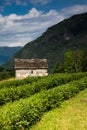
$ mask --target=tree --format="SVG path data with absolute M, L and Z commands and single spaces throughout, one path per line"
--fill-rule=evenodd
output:
M 84 52 L 81 50 L 77 50 L 75 51 L 69 51 L 65 52 L 65 53 L 64 57 L 65 55 L 64 60 L 64 68 L 65 72 L 82 72 L 83 66 Z
M 85 52 L 84 55 L 82 68 L 82 71 L 85 72 L 87 71 L 87 52 Z
M 53 71 L 53 73 L 57 73 L 66 72 L 70 73 L 75 72 L 83 72 L 87 71 L 87 53 L 85 53 L 85 52 L 81 50 L 77 50 L 73 51 L 69 50 L 70 51 L 66 51 L 64 54 L 64 62 L 62 63 L 57 63 L 54 68 Z
M 53 69 L 53 72 L 51 73 L 60 73 L 64 72 L 63 65 L 63 63 L 57 63 Z
M 73 51 L 69 51 L 71 50 L 67 51 L 66 51 L 64 55 L 64 71 L 67 72 L 74 72 L 75 71 L 74 68 L 74 64 L 73 55 Z
M 74 63 L 75 72 L 82 72 L 83 65 L 84 53 L 82 50 L 76 50 L 78 51 L 73 51 L 73 55 Z

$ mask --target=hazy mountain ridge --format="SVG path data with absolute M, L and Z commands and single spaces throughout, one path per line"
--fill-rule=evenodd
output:
M 63 60 L 63 55 L 66 50 L 76 50 L 78 49 L 87 50 L 87 13 L 83 13 L 85 14 L 81 14 L 73 16 L 71 18 L 63 20 L 63 21 L 47 29 L 48 30 L 41 35 L 43 36 L 41 36 L 35 40 L 29 43 L 28 43 L 20 50 L 13 56 L 16 58 L 47 58 L 49 67 L 50 69 L 51 70 L 56 63 L 57 62 L 59 62 Z
M 5 63 L 9 60 L 11 59 L 14 54 L 15 53 L 20 49 L 22 48 L 20 46 L 14 47 L 10 47 L 4 46 L 6 47 L 0 47 L 0 65 L 4 64 Z

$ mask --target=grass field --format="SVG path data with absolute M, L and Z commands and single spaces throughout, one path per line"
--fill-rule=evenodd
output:
M 29 130 L 87 130 L 87 89 L 86 89 L 82 91 L 74 97 L 68 100 L 63 103 L 62 104 L 60 108 L 57 108 L 45 114 L 44 115 L 41 120 L 40 122 L 39 122 Z

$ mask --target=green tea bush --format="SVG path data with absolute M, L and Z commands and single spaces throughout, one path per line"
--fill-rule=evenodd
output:
M 75 80 L 75 78 L 78 79 L 76 78 L 80 79 L 78 78 L 83 77 L 87 75 L 87 72 L 84 73 L 76 73 L 70 74 L 66 73 L 56 74 L 51 75 L 46 77 L 47 76 L 39 77 L 28 77 L 24 79 L 20 80 L 14 79 L 16 80 L 5 81 L 0 83 L 0 89 L 5 88 L 16 87 L 20 85 L 25 85 L 26 84 L 35 82 L 41 79 L 42 80 L 43 79 L 44 80 L 48 78 L 49 76 L 49 78 L 53 78 L 52 80 L 54 80 L 59 79 L 57 78 L 62 79 L 60 81 L 60 85 L 62 81 L 62 84 L 64 82 L 65 84 L 65 80 L 69 77 L 69 81 L 70 80 L 74 78 Z M 70 78 L 71 76 L 71 79 Z M 54 85 L 55 87 L 55 84 Z M 55 79 L 54 78 L 55 77 Z
M 40 93 L 34 95 L 29 98 L 23 99 L 20 100 L 13 103 L 9 103 L 4 106 L 0 109 L 0 130 L 15 130 L 28 129 L 34 124 L 41 119 L 41 116 L 46 112 L 52 109 L 60 106 L 62 102 L 63 101 L 68 99 L 72 97 L 78 93 L 80 91 L 85 88 L 87 88 L 87 77 L 85 77 L 75 82 L 73 82 L 60 86 L 59 86 L 55 88 L 50 89 L 46 91 L 44 90 Z
M 15 101 L 16 100 L 20 100 L 18 99 L 23 98 L 30 97 L 30 96 L 43 90 L 50 89 L 59 85 L 64 84 L 73 80 L 80 79 L 80 78 L 85 76 L 85 74 L 87 75 L 86 73 L 82 74 L 84 73 L 81 73 L 77 74 L 56 74 L 46 77 L 40 78 L 38 81 L 38 77 L 36 78 L 29 78 L 33 80 L 31 80 L 32 82 L 32 83 L 33 84 L 29 84 L 21 85 L 17 87 L 12 86 L 8 88 L 4 88 L 0 90 L 0 105 L 6 104 L 5 103 L 10 101 L 11 102 Z M 29 79 L 25 79 L 25 80 L 29 82 L 29 81 L 29 80 Z M 38 82 L 34 82 L 32 81 L 35 81 L 35 80 Z
M 0 89 L 5 88 L 16 87 L 20 85 L 28 84 L 29 83 L 30 84 L 34 82 L 35 82 L 41 78 L 42 77 L 27 77 L 27 78 L 20 80 L 17 79 L 13 80 L 9 80 L 8 82 L 8 80 L 0 83 Z

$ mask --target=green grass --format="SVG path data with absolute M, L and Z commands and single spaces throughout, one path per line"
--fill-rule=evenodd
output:
M 44 115 L 41 120 L 40 122 L 39 122 L 29 130 L 87 130 L 87 89 L 86 89 L 82 91 L 74 97 L 62 103 L 61 107 L 59 108 L 54 109 L 51 111 L 45 114 Z

